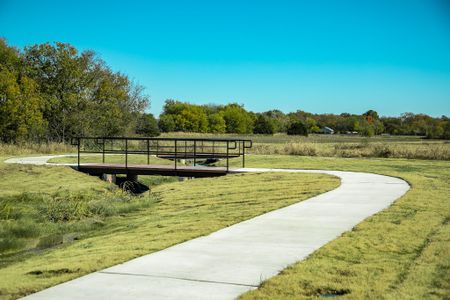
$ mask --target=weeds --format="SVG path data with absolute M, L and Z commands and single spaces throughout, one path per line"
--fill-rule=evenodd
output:
M 39 154 L 65 153 L 76 152 L 76 148 L 68 144 L 60 143 L 32 143 L 10 144 L 0 143 L 0 155 L 11 155 L 18 156 L 16 155 Z
M 64 243 L 64 235 L 71 232 L 75 229 L 79 231 L 88 231 L 94 229 L 102 219 L 116 215 L 130 213 L 148 207 L 155 202 L 153 197 L 147 195 L 136 197 L 117 190 L 113 192 L 77 192 L 61 191 L 53 194 L 27 193 L 0 198 L 0 233 L 1 239 L 0 254 L 20 251 L 35 247 L 41 249 Z
M 446 143 L 433 143 L 429 144 L 415 143 L 382 143 L 368 142 L 364 140 L 358 143 L 315 143 L 311 142 L 276 144 L 255 144 L 249 153 L 255 154 L 272 155 L 272 154 L 283 155 L 313 156 L 332 157 L 364 157 L 387 158 L 427 159 L 428 160 L 450 160 L 450 144 Z

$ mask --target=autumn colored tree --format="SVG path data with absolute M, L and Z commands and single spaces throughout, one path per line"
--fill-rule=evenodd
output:
M 2 142 L 14 142 L 26 140 L 38 140 L 43 134 L 47 124 L 43 117 L 43 100 L 41 96 L 38 92 L 38 87 L 35 81 L 24 74 L 18 50 L 7 46 L 4 40 L 0 38 L 0 136 Z

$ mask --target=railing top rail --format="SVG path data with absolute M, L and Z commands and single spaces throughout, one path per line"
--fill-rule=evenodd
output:
M 231 138 L 180 138 L 158 137 L 92 137 L 76 136 L 78 137 L 74 137 L 74 139 L 78 139 L 103 140 L 101 139 L 108 140 L 133 140 L 144 141 L 148 140 L 165 141 L 207 141 L 214 142 L 212 141 L 223 142 L 240 142 L 238 141 L 245 142 L 251 142 L 253 141 L 249 139 Z
M 125 167 L 128 171 L 128 154 L 147 154 L 147 164 L 149 164 L 151 154 L 172 156 L 174 163 L 174 169 L 177 170 L 177 161 L 179 158 L 188 157 L 188 149 L 193 149 L 194 167 L 197 159 L 205 158 L 205 155 L 213 159 L 226 158 L 226 170 L 229 171 L 229 158 L 242 156 L 242 166 L 245 167 L 245 149 L 252 148 L 253 141 L 249 139 L 225 138 L 180 138 L 158 137 L 95 137 L 89 136 L 85 137 L 79 136 L 71 139 L 71 144 L 77 146 L 77 154 L 78 168 L 80 168 L 80 153 L 102 153 L 102 163 L 105 163 L 105 154 L 116 153 L 125 154 Z M 170 147 L 168 151 L 159 148 L 164 146 L 156 142 L 156 149 L 151 149 L 149 141 L 166 141 L 173 142 L 173 146 Z M 105 146 L 106 141 L 111 141 L 111 148 L 114 140 L 121 140 L 125 142 L 121 149 L 106 149 Z M 146 150 L 130 148 L 129 141 L 147 141 Z M 102 146 L 101 149 L 86 149 L 86 144 L 92 143 L 83 143 L 82 140 L 93 140 L 95 144 Z M 225 146 L 217 146 L 216 142 L 225 143 Z M 206 145 L 200 144 L 196 142 L 207 142 Z M 179 141 L 186 141 L 183 143 L 176 143 Z M 226 149 L 226 151 L 221 152 L 220 149 Z M 194 142 L 194 144 L 189 144 L 187 142 Z M 203 146 L 207 149 L 205 153 Z M 151 147 L 155 147 L 154 142 Z

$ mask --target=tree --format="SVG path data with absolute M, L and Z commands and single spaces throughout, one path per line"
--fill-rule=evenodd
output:
M 274 121 L 268 117 L 262 114 L 258 114 L 254 126 L 253 133 L 258 134 L 274 134 L 275 130 L 275 128 Z
M 320 131 L 320 129 L 317 125 L 317 121 L 313 118 L 307 117 L 306 120 L 305 124 L 309 133 L 319 133 Z
M 263 114 L 272 120 L 275 128 L 275 132 L 286 132 L 289 125 L 290 121 L 289 117 L 279 110 L 272 110 L 270 111 L 264 112 Z
M 0 139 L 4 142 L 16 142 L 29 139 L 36 140 L 42 135 L 46 127 L 46 123 L 43 117 L 42 111 L 43 101 L 37 90 L 37 84 L 31 79 L 23 74 L 20 58 L 16 49 L 7 46 L 5 40 L 0 39 L 0 135 Z
M 369 110 L 363 114 L 363 116 L 370 124 L 374 122 L 374 121 L 379 119 L 378 113 L 376 111 L 372 110 Z
M 442 138 L 445 139 L 449 140 L 450 138 L 450 121 L 446 121 L 445 126 L 444 124 L 443 129 Z
M 226 131 L 226 125 L 225 121 L 221 112 L 217 112 L 219 113 L 214 113 L 208 116 L 209 128 L 209 132 L 214 133 L 225 133 Z
M 250 114 L 241 106 L 234 103 L 226 105 L 223 109 L 223 117 L 225 121 L 226 125 L 226 132 L 229 133 L 247 134 L 253 132 L 253 125 L 254 121 Z
M 308 133 L 307 128 L 303 122 L 299 121 L 293 121 L 288 128 L 287 133 L 289 135 L 301 135 L 308 136 Z
M 188 103 L 184 103 L 179 101 L 168 99 L 165 103 L 163 112 L 160 117 L 163 121 L 162 125 L 165 126 L 164 122 L 169 120 L 169 119 L 173 120 L 174 128 L 169 128 L 175 131 L 196 132 L 208 132 L 208 119 L 204 107 Z M 162 116 L 171 116 L 170 118 L 168 117 L 162 118 Z
M 147 96 L 143 94 L 143 88 L 129 80 L 127 76 L 113 72 L 91 51 L 86 51 L 79 53 L 77 49 L 69 44 L 60 43 L 52 44 L 46 43 L 25 48 L 22 58 L 26 74 L 37 82 L 40 93 L 45 100 L 43 114 L 48 123 L 47 135 L 49 139 L 59 141 L 67 141 L 72 135 L 118 135 L 135 129 L 130 127 L 134 113 L 142 113 L 148 105 L 149 101 Z
M 137 119 L 136 124 L 136 128 L 135 130 L 137 134 L 139 134 L 147 136 L 156 136 L 160 134 L 157 121 L 156 120 L 152 114 L 149 114 L 145 113 L 140 115 Z
M 171 132 L 175 131 L 176 127 L 175 121 L 173 115 L 162 114 L 159 119 L 158 125 L 161 131 L 164 132 Z
M 358 124 L 359 124 L 358 129 L 360 135 L 368 137 L 372 137 L 375 133 L 374 126 L 371 124 L 363 117 Z

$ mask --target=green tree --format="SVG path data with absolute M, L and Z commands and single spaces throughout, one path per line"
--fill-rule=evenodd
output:
M 307 128 L 303 122 L 299 121 L 293 121 L 288 128 L 287 133 L 289 135 L 299 135 L 308 136 L 308 132 Z
M 219 113 L 214 113 L 209 115 L 208 117 L 209 127 L 209 132 L 214 133 L 225 133 L 226 131 L 226 124 L 222 113 L 218 112 Z
M 171 131 L 198 132 L 208 132 L 208 119 L 205 110 L 203 106 L 194 105 L 189 103 L 185 103 L 178 101 L 167 99 L 164 106 L 163 112 L 159 118 L 163 120 L 161 124 L 165 128 L 162 130 L 172 129 Z M 163 123 L 170 119 L 174 121 L 174 128 L 169 128 Z M 166 115 L 168 117 L 161 118 Z
M 256 134 L 274 134 L 275 130 L 275 128 L 274 121 L 268 117 L 262 114 L 258 114 L 255 122 L 253 132 Z
M 138 116 L 136 123 L 136 127 L 135 130 L 137 134 L 139 134 L 147 136 L 156 136 L 160 134 L 160 133 L 156 119 L 154 118 L 153 114 L 149 114 L 145 113 Z
M 40 92 L 45 100 L 44 116 L 48 123 L 48 138 L 58 141 L 64 141 L 75 135 L 118 135 L 135 130 L 131 127 L 133 115 L 144 111 L 149 102 L 148 97 L 143 94 L 143 88 L 130 81 L 126 75 L 112 72 L 92 51 L 86 51 L 79 53 L 77 49 L 68 44 L 61 43 L 51 44 L 47 43 L 24 48 L 23 61 L 28 76 L 34 79 L 38 84 Z
M 290 123 L 290 121 L 289 117 L 279 110 L 273 110 L 265 112 L 263 114 L 272 120 L 275 128 L 275 132 L 286 132 L 288 127 Z
M 16 49 L 7 46 L 5 40 L 0 39 L 0 135 L 0 139 L 4 142 L 15 142 L 30 139 L 36 140 L 40 138 L 45 130 L 46 124 L 42 112 L 43 101 L 37 89 L 37 84 L 31 79 L 23 74 L 21 61 Z
M 443 132 L 441 138 L 446 139 L 450 139 L 450 121 L 447 120 L 443 126 Z
M 223 109 L 223 117 L 225 121 L 226 125 L 226 132 L 229 133 L 247 134 L 253 132 L 253 125 L 254 121 L 251 115 L 241 106 L 234 103 L 226 105 Z
M 308 117 L 307 116 L 305 124 L 309 133 L 318 133 L 320 132 L 320 128 L 317 126 L 317 122 L 314 118 Z
M 163 114 L 162 114 L 159 119 L 158 124 L 159 127 L 162 132 L 171 132 L 175 131 L 176 127 L 175 121 L 173 115 Z

